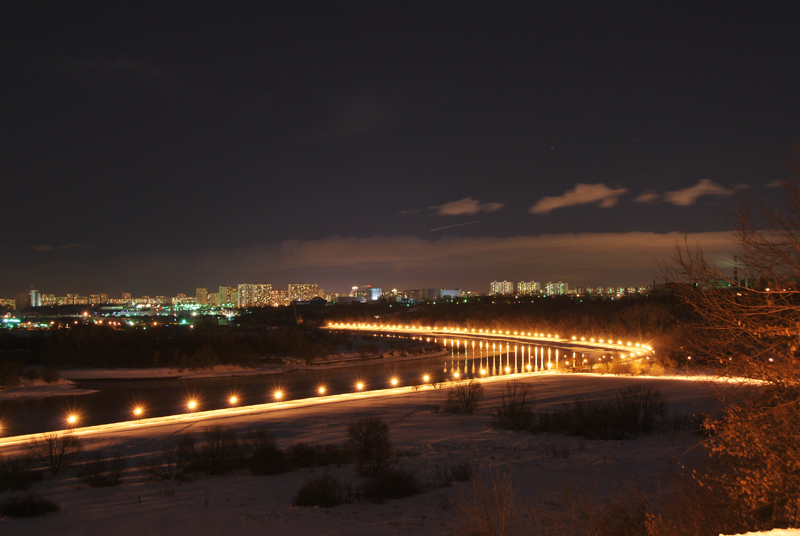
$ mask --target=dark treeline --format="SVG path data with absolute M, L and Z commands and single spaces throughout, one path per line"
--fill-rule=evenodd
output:
M 420 326 L 490 329 L 558 334 L 563 337 L 580 336 L 600 338 L 628 338 L 644 342 L 655 340 L 671 332 L 675 326 L 675 319 L 679 316 L 676 303 L 668 298 L 631 298 L 596 300 L 567 297 L 551 297 L 522 300 L 497 298 L 475 300 L 410 307 L 382 307 L 379 313 L 368 306 L 352 306 L 348 311 L 345 307 L 336 313 L 337 320 L 350 320 L 358 322 L 374 322 L 406 324 Z
M 66 329 L 59 329 L 48 332 L 28 332 L 25 337 L 10 333 L 0 334 L 0 361 L 11 361 L 22 367 L 33 365 L 43 365 L 61 368 L 82 367 L 168 367 L 200 369 L 219 364 L 233 364 L 248 365 L 267 362 L 272 358 L 288 356 L 310 359 L 333 354 L 340 345 L 347 345 L 349 337 L 320 330 L 280 329 L 199 325 L 194 328 L 178 325 L 141 328 L 114 329 L 104 325 L 78 324 Z

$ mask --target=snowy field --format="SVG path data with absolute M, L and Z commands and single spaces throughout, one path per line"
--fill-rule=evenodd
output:
M 459 519 L 451 500 L 470 486 L 465 482 L 429 490 L 415 497 L 378 504 L 363 502 L 329 508 L 291 507 L 293 494 L 312 474 L 329 473 L 357 485 L 359 481 L 354 466 L 305 469 L 277 476 L 252 476 L 247 470 L 220 476 L 193 475 L 184 482 L 156 482 L 146 479 L 138 467 L 142 457 L 156 452 L 164 437 L 191 430 L 200 436 L 205 425 L 222 424 L 242 433 L 260 427 L 268 428 L 282 449 L 297 441 L 339 443 L 346 441 L 346 422 L 356 417 L 380 415 L 389 425 L 393 447 L 398 451 L 398 465 L 415 473 L 422 483 L 432 484 L 438 471 L 466 460 L 480 473 L 508 471 L 516 487 L 524 526 L 533 526 L 532 504 L 542 506 L 566 489 L 591 493 L 601 499 L 632 481 L 647 489 L 661 489 L 679 457 L 696 445 L 697 437 L 683 434 L 660 434 L 628 441 L 592 441 L 567 436 L 504 431 L 490 427 L 491 409 L 499 404 L 504 380 L 485 382 L 487 396 L 475 416 L 431 412 L 436 405 L 442 405 L 447 391 L 440 389 L 384 391 L 380 396 L 350 396 L 324 403 L 267 404 L 252 412 L 209 412 L 188 418 L 114 427 L 103 432 L 81 434 L 86 450 L 118 450 L 127 460 L 129 468 L 120 486 L 108 488 L 90 488 L 74 477 L 74 469 L 34 485 L 32 489 L 60 506 L 62 512 L 32 519 L 0 519 L 0 534 L 62 534 L 134 535 L 151 534 L 276 534 L 299 535 L 446 534 Z M 671 378 L 638 378 L 591 375 L 542 374 L 522 378 L 535 392 L 537 409 L 553 408 L 577 398 L 602 396 L 633 384 L 653 385 L 663 393 L 672 412 L 691 413 L 708 405 L 703 381 Z M 23 446 L 8 439 L 0 442 L 0 456 L 15 456 Z M 1 502 L 11 493 L 0 493 Z

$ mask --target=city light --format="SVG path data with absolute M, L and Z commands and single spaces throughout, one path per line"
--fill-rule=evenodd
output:
M 189 410 L 193 411 L 195 410 L 197 406 L 197 402 L 194 400 L 190 400 L 189 402 L 188 400 L 187 406 Z
M 320 395 L 324 395 L 324 394 L 326 390 L 324 386 L 320 386 L 322 387 L 319 387 L 318 391 Z
M 398 380 L 397 378 L 393 378 L 391 379 L 391 383 L 393 386 L 397 386 L 398 384 Z
M 238 398 L 235 396 L 231 396 L 229 399 L 229 401 L 230 405 L 234 406 L 237 404 Z
M 71 414 L 67 417 L 67 421 L 70 426 L 74 426 L 77 422 L 77 417 L 75 414 Z
M 364 384 L 362 382 L 358 382 L 356 388 L 357 386 L 357 390 L 362 391 L 364 388 Z
M 277 400 L 281 400 L 281 399 L 283 395 L 281 391 L 276 391 L 274 394 L 274 398 Z
M 431 378 L 427 375 L 426 374 L 423 378 L 424 382 L 428 382 L 430 379 Z
M 143 410 L 141 407 L 138 406 L 134 408 L 133 412 L 134 414 L 137 418 L 141 417 Z

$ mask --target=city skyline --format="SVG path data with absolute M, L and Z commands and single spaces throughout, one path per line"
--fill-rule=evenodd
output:
M 725 268 L 734 256 L 726 221 L 740 197 L 747 203 L 780 202 L 785 149 L 800 139 L 800 40 L 793 26 L 800 12 L 797 4 L 665 3 L 630 5 L 387 3 L 233 4 L 193 3 L 189 17 L 183 3 L 61 3 L 4 3 L 0 10 L 6 28 L 0 33 L 7 82 L 1 86 L 0 163 L 8 231 L 0 239 L 0 295 L 11 296 L 31 286 L 67 291 L 168 295 L 217 282 L 258 281 L 315 281 L 323 288 L 344 289 L 361 280 L 401 287 L 484 288 L 491 279 L 573 281 L 586 286 L 648 285 L 660 276 L 659 266 L 685 234 Z

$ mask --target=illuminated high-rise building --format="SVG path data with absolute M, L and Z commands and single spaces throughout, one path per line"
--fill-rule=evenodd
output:
M 237 297 L 237 307 L 241 308 L 248 307 L 264 307 L 270 305 L 270 292 L 272 288 L 271 284 L 239 284 L 236 291 Z
M 235 305 L 237 304 L 237 300 L 234 299 L 233 296 L 237 291 L 237 287 L 219 286 L 218 297 L 217 301 L 218 305 L 223 306 L 230 304 Z
M 490 295 L 509 295 L 514 294 L 514 284 L 511 282 L 503 280 L 505 281 L 492 281 L 490 284 Z
M 269 297 L 270 296 L 269 300 L 270 305 L 274 307 L 286 306 L 289 305 L 289 295 L 288 290 L 284 289 L 274 289 L 270 291 Z
M 18 293 L 15 298 L 15 305 L 17 310 L 21 310 L 30 307 L 37 307 L 41 306 L 41 297 L 39 291 L 32 288 L 29 291 Z
M 317 284 L 288 284 L 288 296 L 290 301 L 310 301 L 311 299 L 319 296 L 319 288 Z
M 516 287 L 518 295 L 535 295 L 539 294 L 542 285 L 538 282 L 532 281 L 521 281 L 523 282 L 518 282 Z
M 207 305 L 208 296 L 208 292 L 207 288 L 196 288 L 196 303 L 199 305 Z
M 557 295 L 565 295 L 569 293 L 568 284 L 560 281 L 556 283 L 548 282 L 545 287 L 544 292 L 545 294 L 550 296 Z
M 90 294 L 89 299 L 90 297 L 90 304 L 93 305 L 105 304 L 108 303 L 108 293 L 99 293 L 97 294 Z

